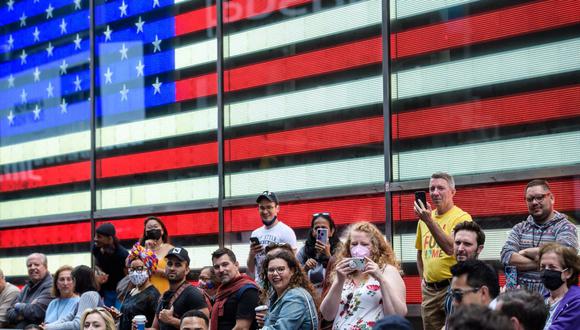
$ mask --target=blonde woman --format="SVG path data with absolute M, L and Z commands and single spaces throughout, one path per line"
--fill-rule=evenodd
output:
M 84 330 L 116 330 L 115 323 L 114 319 L 108 311 L 105 308 L 99 307 L 98 308 L 88 309 L 83 312 L 81 319 L 81 328 Z
M 407 315 L 406 298 L 406 288 L 400 274 L 398 265 L 392 248 L 375 225 L 367 222 L 359 222 L 350 226 L 348 230 L 345 243 L 337 255 L 337 261 L 332 276 L 331 286 L 322 303 L 320 309 L 323 318 L 329 321 L 334 320 L 333 329 L 370 329 L 379 320 L 385 316 L 395 314 L 403 316 Z

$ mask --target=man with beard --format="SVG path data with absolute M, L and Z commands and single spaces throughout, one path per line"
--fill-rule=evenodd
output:
M 47 259 L 44 254 L 36 253 L 29 255 L 26 261 L 29 279 L 27 284 L 22 290 L 15 301 L 14 305 L 8 310 L 7 315 L 8 322 L 15 328 L 23 329 L 27 324 L 41 324 L 44 320 L 46 310 L 51 300 L 52 277 L 47 269 Z
M 468 260 L 476 260 L 484 247 L 485 239 L 485 235 L 480 226 L 475 221 L 465 221 L 458 224 L 453 228 L 454 246 L 454 255 L 458 263 L 464 262 Z M 450 285 L 449 287 L 445 301 L 446 324 L 448 324 L 449 317 L 453 311 L 453 301 L 451 287 Z
M 422 281 L 422 297 L 421 312 L 423 320 L 424 330 L 440 330 L 445 324 L 445 315 L 444 306 L 446 294 L 452 278 L 450 267 L 457 263 L 453 255 L 454 245 L 454 240 L 452 236 L 452 230 L 458 223 L 472 220 L 470 215 L 455 205 L 453 199 L 456 191 L 453 177 L 447 173 L 437 172 L 431 176 L 429 183 L 429 193 L 436 209 L 431 209 L 431 204 L 424 205 L 421 200 L 414 201 L 414 212 L 419 218 L 416 238 L 417 260 L 418 271 Z
M 259 291 L 254 281 L 245 275 L 240 274 L 239 269 L 239 265 L 233 252 L 226 248 L 221 248 L 212 253 L 212 262 L 214 267 L 215 273 L 221 284 L 218 288 L 213 307 L 211 316 L 211 329 L 216 330 L 252 330 L 257 329 L 257 323 L 255 317 L 255 308 L 259 303 Z
M 258 240 L 256 241 L 251 241 L 250 251 L 247 262 L 247 273 L 257 279 L 258 279 L 261 270 L 262 262 L 265 257 L 264 248 L 272 244 L 278 244 L 287 243 L 293 248 L 295 254 L 297 243 L 296 236 L 292 228 L 280 221 L 277 216 L 280 210 L 278 198 L 274 192 L 266 191 L 259 195 L 256 201 L 258 205 L 259 214 L 264 225 L 253 231 L 251 235 L 251 240 Z
M 128 255 L 128 250 L 121 246 L 117 237 L 115 227 L 110 223 L 105 223 L 96 228 L 92 253 L 95 259 L 95 263 L 102 272 L 106 274 L 104 277 L 104 282 L 100 284 L 100 293 L 104 300 L 104 304 L 109 307 L 115 307 L 120 308 L 120 303 L 117 297 L 116 291 L 117 285 L 125 275 L 125 260 Z
M 180 318 L 189 310 L 201 310 L 205 315 L 209 316 L 209 310 L 203 294 L 198 288 L 193 286 L 186 281 L 186 277 L 190 270 L 189 267 L 190 260 L 187 250 L 181 247 L 173 247 L 165 257 L 167 265 L 165 271 L 170 286 L 169 290 L 164 293 L 157 308 L 156 316 L 153 322 L 153 328 L 161 330 L 180 329 Z
M 525 190 L 525 200 L 527 204 L 529 214 L 526 220 L 515 225 L 509 235 L 501 252 L 501 261 L 506 266 L 516 266 L 518 273 L 518 285 L 533 292 L 543 293 L 544 289 L 540 275 L 539 266 L 539 250 L 542 245 L 551 242 L 555 242 L 577 249 L 578 245 L 576 228 L 564 215 L 554 210 L 555 199 L 546 180 L 537 179 L 528 183 Z

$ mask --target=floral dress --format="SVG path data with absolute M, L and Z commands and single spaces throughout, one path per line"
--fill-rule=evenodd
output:
M 357 285 L 352 279 L 347 280 L 343 287 L 339 308 L 333 324 L 333 329 L 338 330 L 361 330 L 372 329 L 375 323 L 384 316 L 381 290 L 380 285 L 376 279 L 370 277 Z

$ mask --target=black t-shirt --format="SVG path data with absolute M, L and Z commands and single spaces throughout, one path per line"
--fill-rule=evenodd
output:
M 141 292 L 133 296 L 131 296 L 129 292 L 124 299 L 120 310 L 122 313 L 118 330 L 131 330 L 133 317 L 137 315 L 145 315 L 147 319 L 146 327 L 151 327 L 154 318 L 160 295 L 159 291 L 152 285 Z
M 117 243 L 113 254 L 102 254 L 101 249 L 94 246 L 92 253 L 94 255 L 97 265 L 101 270 L 109 275 L 107 282 L 103 283 L 101 286 L 101 290 L 115 291 L 118 283 L 125 275 L 124 271 L 125 269 L 125 261 L 128 255 L 128 251 L 124 247 Z
M 208 307 L 202 292 L 196 287 L 190 285 L 184 290 L 173 304 L 174 312 L 173 316 L 180 319 L 183 314 L 190 310 L 199 310 Z M 158 306 L 157 307 L 156 314 L 157 316 L 162 309 L 170 309 L 169 303 L 174 293 L 173 291 L 166 291 L 163 296 Z M 159 330 L 179 329 L 164 323 L 159 320 Z
M 245 289 L 238 299 L 238 294 L 232 294 L 226 301 L 224 305 L 224 314 L 218 320 L 218 330 L 231 330 L 236 325 L 236 319 L 249 319 L 253 320 L 250 330 L 258 329 L 257 323 L 255 317 L 255 309 L 259 304 L 259 293 L 255 287 Z

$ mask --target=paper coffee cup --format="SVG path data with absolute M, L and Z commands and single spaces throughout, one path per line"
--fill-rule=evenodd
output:
M 145 325 L 147 321 L 147 320 L 146 316 L 142 315 L 136 315 L 133 319 L 137 327 L 137 330 L 145 330 Z
M 269 309 L 268 305 L 260 305 L 255 308 L 255 312 L 260 312 L 265 311 Z

